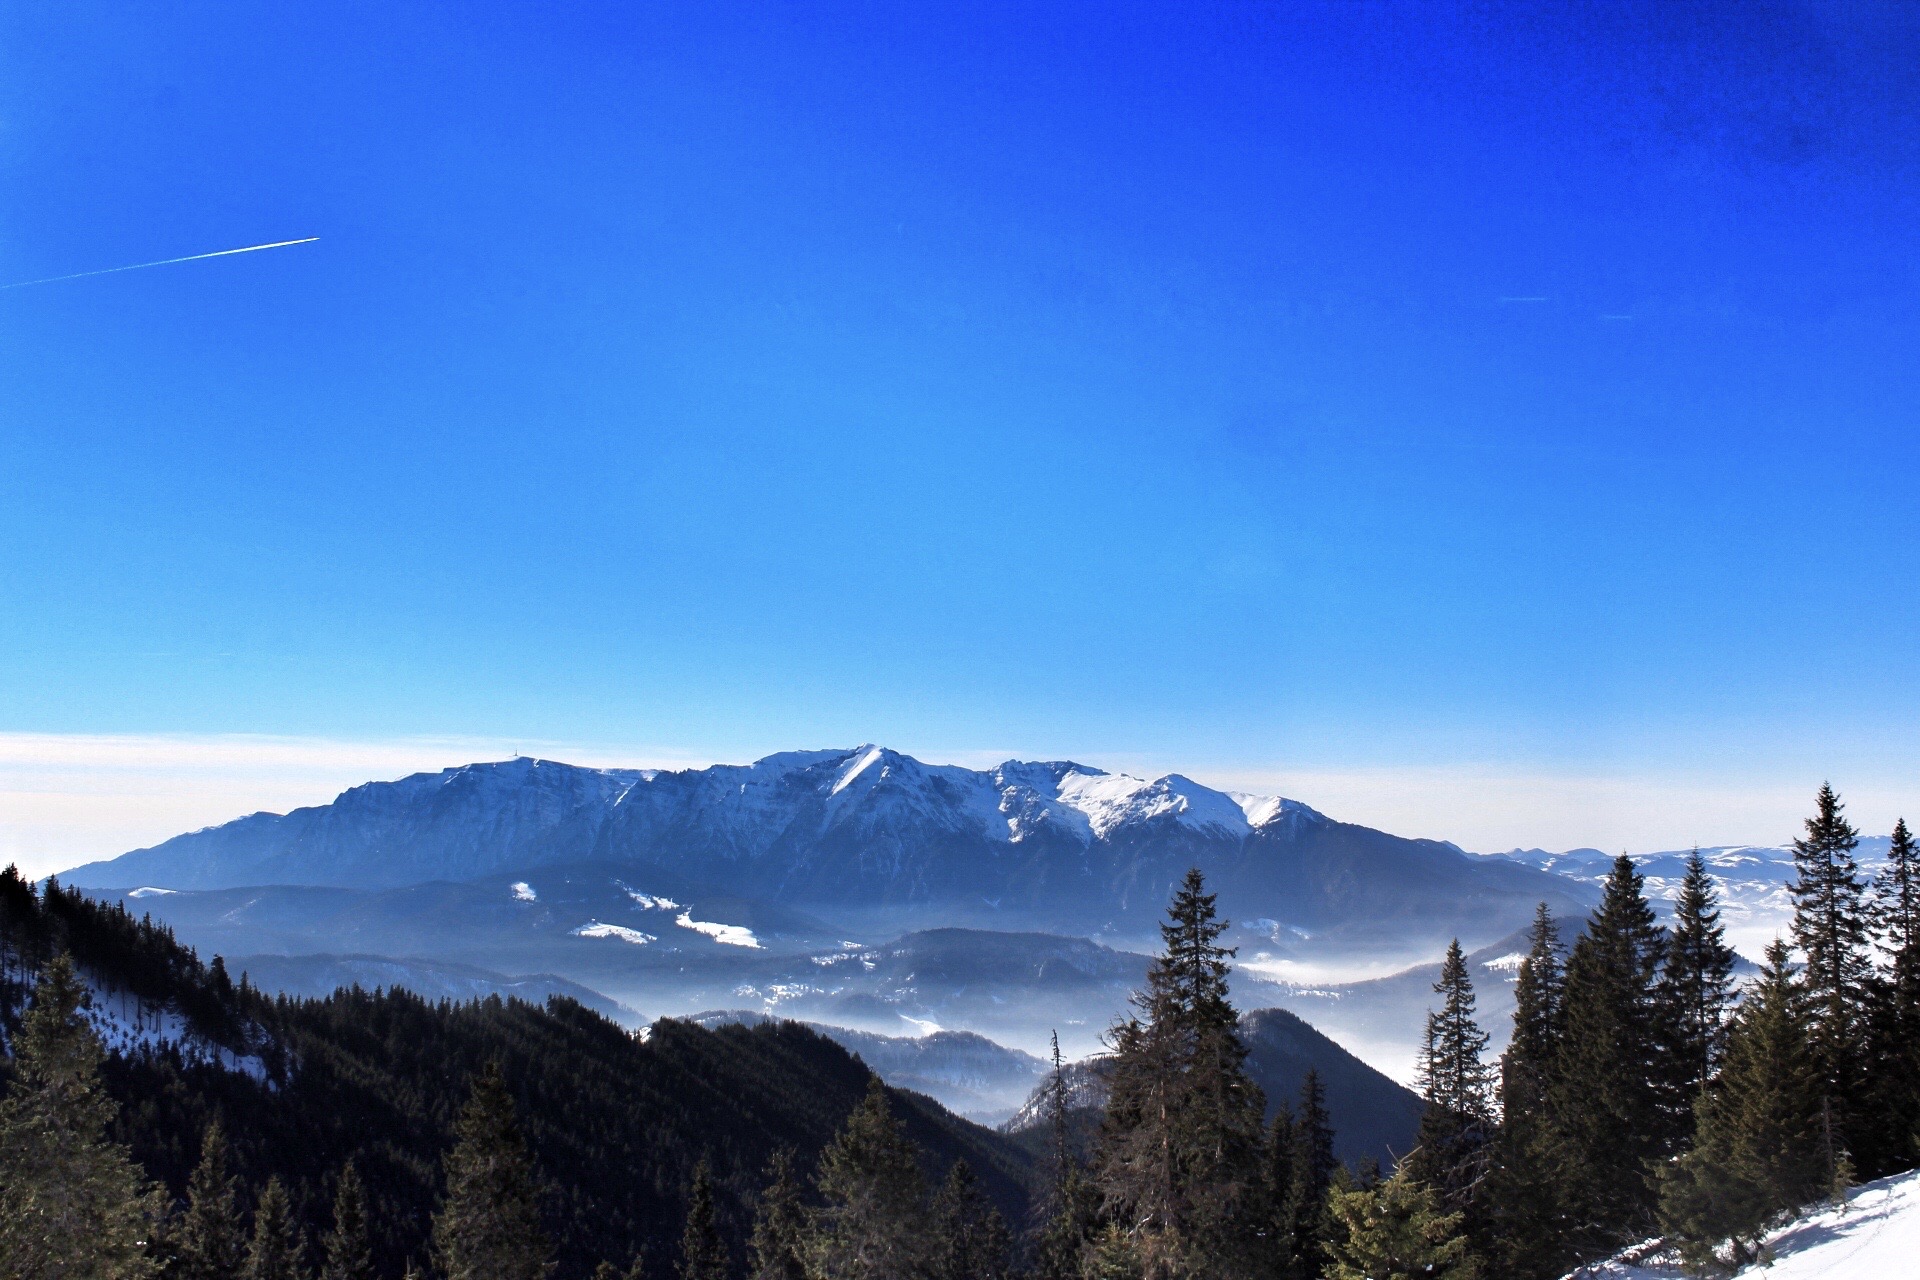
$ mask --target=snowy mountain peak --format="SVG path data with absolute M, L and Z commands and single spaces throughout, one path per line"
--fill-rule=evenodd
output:
M 132 854 L 111 872 L 104 863 L 81 869 L 85 880 L 175 887 L 246 883 L 334 883 L 344 880 L 461 879 L 585 855 L 655 859 L 712 869 L 774 860 L 812 878 L 832 872 L 861 880 L 907 881 L 932 874 L 935 861 L 943 881 L 985 874 L 957 851 L 1022 845 L 1035 849 L 1085 850 L 1119 841 L 1129 848 L 1167 845 L 1167 857 L 1190 858 L 1193 840 L 1231 846 L 1291 815 L 1319 816 L 1305 806 L 1279 797 L 1230 794 L 1176 773 L 1145 779 L 1069 761 L 1006 761 L 988 770 L 929 764 L 873 742 L 854 747 L 782 752 L 745 764 L 673 771 L 579 767 L 532 757 L 478 763 L 352 788 L 330 805 L 282 815 L 261 814 Z

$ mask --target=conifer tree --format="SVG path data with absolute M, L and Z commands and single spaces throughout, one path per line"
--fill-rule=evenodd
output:
M 1033 1252 L 1034 1280 L 1075 1280 L 1080 1275 L 1082 1255 L 1097 1226 L 1098 1196 L 1071 1141 L 1068 1087 L 1056 1032 L 1051 1037 L 1052 1070 L 1045 1092 L 1045 1108 L 1050 1140 L 1045 1194 L 1035 1204 L 1038 1219 Z
M 966 1160 L 955 1161 L 944 1184 L 934 1198 L 932 1210 L 932 1246 L 926 1269 L 927 1280 L 1007 1280 L 1011 1273 L 1011 1240 L 1003 1218 L 985 1197 Z
M 187 1206 L 172 1235 L 174 1261 L 171 1275 L 177 1280 L 232 1280 L 239 1275 L 246 1255 L 246 1239 L 238 1203 L 236 1180 L 228 1174 L 228 1147 L 222 1126 L 216 1119 L 203 1134 L 200 1160 L 189 1180 Z
M 813 1270 L 834 1280 L 889 1280 L 910 1275 L 922 1261 L 926 1195 L 915 1148 L 892 1113 L 887 1089 L 875 1076 L 865 1097 L 822 1158 L 816 1187 L 824 1204 L 812 1214 Z
M 1685 1261 L 1697 1272 L 1717 1266 L 1714 1251 L 1726 1241 L 1738 1266 L 1754 1259 L 1769 1220 L 1812 1199 L 1825 1183 L 1818 1073 L 1808 1037 L 1806 1012 L 1785 944 L 1777 940 L 1768 950 L 1764 972 L 1742 1001 L 1731 1025 L 1723 1066 L 1713 1086 L 1701 1096 L 1693 1148 L 1660 1170 L 1660 1224 L 1663 1231 L 1680 1242 Z
M 1920 1161 L 1920 852 L 1902 818 L 1893 829 L 1887 862 L 1875 880 L 1874 925 L 1885 960 L 1884 971 L 1873 990 L 1867 1083 L 1863 1095 L 1866 1113 L 1875 1118 L 1860 1144 L 1863 1169 L 1869 1179 L 1896 1172 Z
M 1512 1035 L 1500 1062 L 1501 1123 L 1496 1140 L 1493 1208 L 1495 1243 L 1492 1249 L 1500 1274 L 1520 1280 L 1563 1275 L 1573 1259 L 1564 1242 L 1565 1228 L 1558 1190 L 1556 1133 L 1550 1105 L 1549 1086 L 1557 1066 L 1563 1019 L 1564 982 L 1559 931 L 1545 902 L 1538 905 L 1526 954 L 1517 973 Z
M 1324 1087 L 1316 1070 L 1309 1069 L 1302 1083 L 1298 1110 L 1292 1118 L 1290 1139 L 1291 1162 L 1286 1181 L 1286 1197 L 1279 1209 L 1276 1248 L 1282 1280 L 1317 1280 L 1327 1263 L 1326 1245 L 1331 1225 L 1328 1211 L 1329 1193 L 1339 1167 L 1333 1153 L 1333 1131 L 1325 1104 Z
M 1477 1218 L 1478 1194 L 1488 1171 L 1493 1130 L 1493 1068 L 1482 1059 L 1490 1038 L 1474 1021 L 1475 997 L 1462 948 L 1455 938 L 1443 959 L 1441 976 L 1432 989 L 1441 997 L 1441 1009 L 1429 1013 L 1418 1067 L 1421 1092 L 1426 1102 L 1415 1152 L 1408 1162 L 1410 1175 L 1434 1188 L 1445 1211 Z
M 285 1188 L 277 1176 L 271 1176 L 263 1190 L 255 1210 L 253 1230 L 243 1274 L 244 1280 L 301 1280 L 305 1275 L 302 1243 Z
M 490 1064 L 475 1080 L 470 1098 L 456 1126 L 456 1142 L 445 1161 L 446 1196 L 433 1224 L 433 1241 L 440 1274 L 445 1280 L 542 1280 L 551 1268 L 550 1245 L 541 1224 L 534 1168 L 516 1119 L 514 1107 L 497 1064 Z
M 1654 1196 L 1648 1177 L 1649 1162 L 1658 1154 L 1658 1075 L 1655 979 L 1665 945 L 1643 891 L 1643 878 L 1624 854 L 1613 864 L 1600 907 L 1571 951 L 1565 970 L 1561 1040 L 1549 1088 L 1548 1105 L 1553 1116 L 1552 1159 L 1567 1243 L 1580 1258 L 1608 1254 L 1624 1240 L 1651 1227 Z
M 714 1201 L 710 1165 L 703 1157 L 695 1167 L 689 1199 L 689 1207 L 682 1236 L 677 1274 L 680 1280 L 726 1280 L 730 1269 L 726 1245 L 720 1234 Z
M 1264 1098 L 1244 1070 L 1245 1053 L 1227 990 L 1228 962 L 1234 950 L 1217 945 L 1225 928 L 1196 868 L 1177 890 L 1162 929 L 1164 952 L 1149 970 L 1146 990 L 1134 997 L 1139 1016 L 1117 1026 L 1112 1033 L 1113 1069 L 1099 1155 L 1099 1180 L 1106 1211 L 1125 1227 L 1151 1275 L 1182 1273 L 1250 1280 L 1271 1265 L 1271 1249 L 1262 1242 L 1270 1215 L 1264 1200 Z
M 72 1276 L 95 1280 L 143 1280 L 158 1270 L 147 1247 L 164 1206 L 164 1194 L 150 1186 L 125 1149 L 105 1137 L 118 1109 L 100 1082 L 101 1044 L 81 1014 L 89 998 L 69 959 L 62 953 L 46 963 L 14 1043 L 13 1079 L 0 1106 L 0 1274 L 12 1280 L 63 1280 Z
M 801 1189 L 794 1175 L 791 1150 L 782 1147 L 774 1153 L 768 1168 L 768 1182 L 759 1199 L 750 1243 L 750 1280 L 806 1280 L 805 1263 L 807 1252 L 805 1213 L 801 1203 Z
M 1660 1114 L 1663 1153 L 1681 1149 L 1692 1134 L 1694 1101 L 1718 1068 L 1724 1044 L 1735 952 L 1726 945 L 1712 882 L 1697 848 L 1690 857 L 1675 907 L 1663 968 L 1657 990 L 1662 1055 Z
M 1843 805 L 1829 785 L 1823 785 L 1816 799 L 1816 815 L 1806 821 L 1806 835 L 1794 842 L 1797 879 L 1789 886 L 1794 902 L 1793 938 L 1806 960 L 1801 980 L 1808 996 L 1809 1038 L 1823 1094 L 1842 1134 L 1850 1136 L 1854 1123 L 1849 1104 L 1862 1085 L 1866 1062 L 1865 1003 L 1872 972 L 1865 892 L 1853 854 L 1858 842 L 1857 832 L 1842 814 Z
M 1887 862 L 1875 881 L 1875 927 L 1886 955 L 1889 981 L 1902 1003 L 1920 1009 L 1920 851 L 1902 818 L 1897 820 L 1891 836 Z
M 375 1280 L 364 1187 L 353 1161 L 349 1160 L 343 1167 L 338 1180 L 333 1210 L 333 1228 L 326 1238 L 322 1280 Z
M 1434 1190 L 1414 1176 L 1404 1160 L 1389 1179 L 1373 1188 L 1335 1190 L 1331 1195 L 1331 1211 L 1338 1226 L 1331 1246 L 1332 1264 L 1325 1273 L 1329 1280 L 1472 1280 L 1481 1273 L 1462 1227 L 1461 1213 L 1445 1213 Z
M 1275 1271 L 1284 1279 L 1290 1241 L 1290 1224 L 1286 1216 L 1293 1178 L 1297 1135 L 1295 1122 L 1289 1105 L 1283 1101 L 1278 1104 L 1268 1126 L 1266 1159 L 1267 1175 L 1266 1198 L 1273 1216 L 1271 1231 L 1280 1261 Z

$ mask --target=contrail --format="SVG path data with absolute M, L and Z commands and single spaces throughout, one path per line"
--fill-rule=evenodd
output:
M 115 267 L 2 285 L 0 290 L 4 290 L 160 266 L 315 242 L 319 237 L 306 238 L 270 243 Z

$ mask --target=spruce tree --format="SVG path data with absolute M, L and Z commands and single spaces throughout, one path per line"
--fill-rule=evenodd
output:
M 338 1180 L 333 1209 L 333 1227 L 325 1242 L 325 1263 L 321 1274 L 322 1280 L 375 1280 L 364 1187 L 353 1161 L 349 1160 L 343 1167 Z
M 1694 1102 L 1718 1067 L 1724 1045 L 1735 953 L 1726 944 L 1712 881 L 1696 848 L 1689 860 L 1676 904 L 1657 993 L 1661 1040 L 1660 1103 L 1661 1150 L 1668 1155 L 1682 1148 L 1692 1134 Z
M 263 1190 L 255 1210 L 253 1230 L 242 1275 L 245 1280 L 302 1280 L 305 1274 L 302 1243 L 286 1190 L 277 1176 L 271 1176 Z
M 929 1280 L 1007 1280 L 1011 1275 L 1011 1239 L 1003 1218 L 985 1197 L 966 1160 L 955 1161 L 932 1206 L 932 1243 L 925 1272 Z
M 1294 1170 L 1297 1129 L 1290 1106 L 1284 1100 L 1278 1104 L 1268 1126 L 1266 1159 L 1267 1173 L 1266 1199 L 1273 1217 L 1270 1230 L 1278 1259 L 1275 1272 L 1284 1280 L 1290 1248 L 1290 1224 L 1287 1214 Z
M 1178 1273 L 1251 1279 L 1271 1267 L 1271 1248 L 1263 1243 L 1270 1212 L 1264 1202 L 1264 1097 L 1243 1069 L 1246 1050 L 1239 1038 L 1226 982 L 1233 950 L 1217 944 L 1227 923 L 1219 919 L 1200 872 L 1195 868 L 1177 890 L 1162 929 L 1164 952 L 1149 969 L 1146 989 L 1134 998 L 1139 1014 L 1112 1032 L 1113 1067 L 1097 1172 L 1107 1213 L 1126 1225 L 1150 1274 Z
M 433 1224 L 433 1242 L 440 1275 L 446 1280 L 541 1280 L 551 1268 L 551 1249 L 541 1224 L 534 1168 L 516 1119 L 514 1107 L 497 1064 L 490 1064 L 474 1081 L 471 1095 L 456 1126 L 456 1143 L 445 1159 L 445 1198 Z
M 1887 958 L 1888 980 L 1902 1002 L 1920 1010 L 1920 851 L 1902 818 L 1897 821 L 1891 836 L 1887 862 L 1875 880 L 1874 924 Z
M 1443 959 L 1441 976 L 1432 989 L 1441 997 L 1441 1008 L 1428 1014 L 1418 1069 L 1420 1090 L 1426 1102 L 1415 1152 L 1408 1162 L 1410 1175 L 1434 1188 L 1445 1211 L 1463 1214 L 1469 1222 L 1479 1217 L 1479 1194 L 1489 1169 L 1493 1131 L 1493 1068 L 1482 1059 L 1490 1038 L 1475 1021 L 1475 997 L 1462 948 L 1455 938 Z
M 1716 1267 L 1715 1250 L 1725 1242 L 1738 1266 L 1754 1259 L 1765 1228 L 1775 1216 L 1812 1200 L 1826 1183 L 1817 1063 L 1811 1051 L 1806 1012 L 1785 944 L 1777 940 L 1769 949 L 1762 975 L 1742 1000 L 1730 1028 L 1723 1066 L 1714 1084 L 1701 1097 L 1693 1147 L 1660 1171 L 1660 1223 L 1662 1231 L 1679 1242 L 1687 1264 L 1697 1272 Z
M 923 1259 L 926 1219 L 925 1190 L 915 1148 L 893 1115 L 888 1092 L 878 1077 L 873 1077 L 865 1097 L 821 1160 L 816 1189 L 824 1203 L 812 1214 L 813 1270 L 836 1280 L 890 1280 L 911 1275 Z
M 1495 1242 L 1490 1248 L 1501 1275 L 1524 1280 L 1562 1275 L 1574 1259 L 1565 1242 L 1566 1231 L 1558 1185 L 1557 1140 L 1548 1090 L 1557 1067 L 1563 1020 L 1564 983 L 1559 932 L 1546 903 L 1537 908 L 1527 952 L 1517 972 L 1512 1035 L 1500 1063 L 1501 1124 L 1496 1139 L 1493 1208 Z
M 1864 1097 L 1865 1112 L 1875 1118 L 1866 1135 L 1857 1135 L 1864 1174 L 1871 1179 L 1911 1167 L 1920 1157 L 1920 852 L 1902 818 L 1893 830 L 1888 859 L 1875 881 L 1874 925 L 1885 960 L 1883 975 L 1874 985 L 1870 1026 L 1869 1065 Z
M 1863 1085 L 1867 1054 L 1865 1006 L 1872 973 L 1866 893 L 1853 853 L 1858 843 L 1857 832 L 1843 816 L 1841 799 L 1825 784 L 1817 796 L 1815 816 L 1806 821 L 1806 836 L 1795 841 L 1796 880 L 1789 886 L 1794 901 L 1793 938 L 1806 960 L 1801 980 L 1806 991 L 1810 1041 L 1822 1092 L 1843 1138 L 1850 1136 L 1856 1120 L 1849 1105 Z M 1858 1117 L 1862 1129 L 1871 1117 Z
M 236 1181 L 228 1172 L 228 1147 L 223 1128 L 217 1119 L 209 1125 L 202 1138 L 201 1158 L 189 1180 L 187 1206 L 172 1234 L 173 1268 L 170 1275 L 176 1280 L 234 1280 L 243 1266 L 246 1253 L 246 1239 L 238 1203 Z
M 805 1262 L 807 1250 L 805 1213 L 801 1203 L 801 1189 L 794 1175 L 791 1150 L 781 1148 L 775 1152 L 768 1167 L 768 1181 L 759 1198 L 750 1243 L 750 1280 L 806 1280 Z
M 1324 1087 L 1315 1069 L 1309 1069 L 1302 1083 L 1298 1109 L 1290 1127 L 1291 1165 L 1286 1178 L 1286 1198 L 1279 1208 L 1276 1248 L 1282 1280 L 1318 1280 L 1328 1261 L 1326 1246 L 1331 1227 L 1328 1209 L 1330 1191 L 1339 1167 L 1333 1153 L 1333 1131 L 1325 1104 Z
M 720 1234 L 714 1201 L 710 1166 L 704 1158 L 695 1166 L 689 1199 L 689 1206 L 682 1235 L 677 1280 L 726 1280 L 730 1269 L 726 1245 Z
M 1035 1280 L 1075 1280 L 1080 1275 L 1082 1255 L 1098 1224 L 1098 1196 L 1072 1143 L 1068 1087 L 1056 1032 L 1051 1037 L 1051 1072 L 1044 1097 L 1045 1115 L 1049 1133 L 1048 1166 L 1046 1170 L 1045 1194 L 1035 1200 L 1036 1219 L 1032 1269 Z
M 29 1009 L 14 1039 L 12 1082 L 0 1104 L 0 1274 L 12 1280 L 142 1280 L 158 1270 L 147 1248 L 165 1204 L 164 1194 L 150 1186 L 125 1149 L 105 1136 L 119 1110 L 100 1082 L 102 1046 L 82 1015 L 89 996 L 67 957 L 60 953 L 44 966 Z
M 1598 1257 L 1651 1228 L 1655 1194 L 1649 1181 L 1650 1162 L 1659 1154 L 1657 1022 L 1654 988 L 1664 940 L 1643 892 L 1643 878 L 1624 854 L 1613 864 L 1600 907 L 1571 951 L 1565 970 L 1561 1040 L 1548 1090 L 1553 1129 L 1551 1155 L 1567 1243 L 1579 1257 Z
M 1372 1188 L 1333 1191 L 1330 1210 L 1337 1223 L 1330 1268 L 1324 1273 L 1328 1280 L 1474 1280 L 1481 1272 L 1462 1227 L 1463 1214 L 1445 1212 L 1434 1190 L 1417 1178 L 1403 1161 L 1391 1178 Z

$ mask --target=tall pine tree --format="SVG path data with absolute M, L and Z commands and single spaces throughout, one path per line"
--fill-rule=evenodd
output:
M 349 1160 L 342 1169 L 337 1184 L 333 1210 L 333 1226 L 325 1241 L 325 1263 L 321 1274 L 322 1280 L 375 1280 L 364 1186 L 353 1161 Z
M 1056 1032 L 1051 1037 L 1051 1071 L 1044 1096 L 1049 1145 L 1044 1194 L 1035 1200 L 1036 1219 L 1033 1234 L 1032 1268 L 1035 1280 L 1073 1280 L 1080 1275 L 1082 1255 L 1098 1224 L 1098 1195 L 1072 1142 L 1068 1086 Z
M 1876 1118 L 1867 1142 L 1861 1143 L 1861 1166 L 1867 1177 L 1878 1177 L 1907 1168 L 1920 1160 L 1920 851 L 1902 818 L 1893 830 L 1888 859 L 1875 881 L 1874 925 L 1885 960 L 1883 977 L 1875 985 L 1865 1109 Z
M 263 1190 L 255 1211 L 253 1230 L 245 1266 L 241 1274 L 244 1280 L 302 1280 L 306 1276 L 303 1244 L 286 1190 L 277 1176 L 271 1176 Z
M 768 1181 L 759 1198 L 750 1243 L 750 1280 L 806 1280 L 805 1262 L 807 1250 L 805 1213 L 801 1203 L 801 1189 L 794 1175 L 791 1150 L 783 1147 L 775 1152 L 768 1167 Z
M 1162 929 L 1164 952 L 1149 969 L 1146 989 L 1134 997 L 1139 1016 L 1115 1028 L 1108 1107 L 1101 1135 L 1099 1178 L 1106 1210 L 1130 1233 L 1151 1277 L 1177 1274 L 1250 1280 L 1271 1267 L 1271 1249 L 1264 1242 L 1269 1215 L 1264 1199 L 1264 1096 L 1244 1071 L 1245 1050 L 1228 996 L 1227 977 L 1233 950 L 1217 944 L 1226 927 L 1195 868 L 1176 892 Z
M 1695 1100 L 1718 1068 L 1724 1046 L 1726 1020 L 1731 1000 L 1734 951 L 1726 945 L 1713 884 L 1698 850 L 1693 851 L 1674 908 L 1674 917 L 1657 992 L 1661 1041 L 1661 1150 L 1668 1155 L 1683 1148 L 1691 1136 Z
M 703 1158 L 695 1166 L 689 1198 L 689 1205 L 682 1236 L 677 1274 L 679 1280 L 727 1280 L 730 1267 L 726 1245 L 720 1233 L 713 1193 L 711 1170 L 708 1161 Z
M 865 1097 L 822 1157 L 816 1187 L 824 1203 L 812 1214 L 813 1271 L 836 1280 L 889 1280 L 912 1275 L 924 1260 L 926 1218 L 925 1187 L 914 1146 L 892 1113 L 889 1095 L 879 1077 L 873 1077 Z
M 1764 1229 L 1775 1215 L 1809 1202 L 1826 1183 L 1818 1068 L 1810 1047 L 1806 1010 L 1784 942 L 1773 943 L 1761 977 L 1743 999 L 1730 1028 L 1724 1064 L 1713 1086 L 1701 1096 L 1693 1148 L 1661 1170 L 1660 1224 L 1663 1231 L 1680 1243 L 1685 1261 L 1698 1272 L 1718 1266 L 1715 1251 L 1725 1245 L 1737 1266 L 1755 1259 Z
M 1866 893 L 1853 852 L 1858 842 L 1857 832 L 1843 815 L 1843 805 L 1829 785 L 1823 785 L 1816 799 L 1816 815 L 1806 821 L 1806 836 L 1795 841 L 1796 880 L 1789 886 L 1794 902 L 1793 938 L 1806 960 L 1801 980 L 1806 992 L 1810 1042 L 1828 1111 L 1843 1142 L 1872 1124 L 1872 1117 L 1857 1114 L 1851 1105 L 1864 1083 L 1867 1056 L 1866 1003 L 1872 973 Z
M 1488 1171 L 1493 1130 L 1493 1067 L 1482 1059 L 1491 1037 L 1474 1020 L 1476 1000 L 1462 947 L 1455 938 L 1446 952 L 1434 992 L 1441 997 L 1441 1007 L 1428 1015 L 1418 1069 L 1420 1090 L 1426 1102 L 1416 1151 L 1409 1162 L 1412 1175 L 1436 1189 L 1445 1211 L 1475 1216 L 1478 1194 Z
M 1004 1220 L 984 1195 L 966 1160 L 955 1161 L 943 1186 L 935 1196 L 932 1208 L 932 1245 L 925 1272 L 928 1280 L 1008 1280 L 1011 1272 L 1011 1240 Z
M 105 1136 L 119 1110 L 100 1082 L 103 1047 L 83 1016 L 89 995 L 64 953 L 47 962 L 14 1044 L 13 1081 L 0 1106 L 0 1274 L 12 1280 L 143 1280 L 157 1271 L 147 1248 L 165 1203 L 163 1193 L 151 1187 L 126 1150 Z
M 1557 1069 L 1563 1024 L 1564 978 L 1559 930 L 1545 902 L 1538 906 L 1530 933 L 1529 948 L 1517 971 L 1512 1033 L 1500 1065 L 1501 1124 L 1496 1139 L 1492 1202 L 1495 1240 L 1488 1249 L 1500 1275 L 1522 1280 L 1561 1276 L 1572 1262 L 1558 1182 L 1558 1143 L 1549 1090 Z
M 1665 943 L 1643 891 L 1643 878 L 1624 854 L 1615 861 L 1599 908 L 1572 949 L 1565 970 L 1561 1039 L 1548 1089 L 1548 1107 L 1552 1117 L 1551 1160 L 1566 1243 L 1580 1257 L 1598 1257 L 1651 1228 L 1654 1199 L 1649 1167 L 1659 1153 L 1659 1090 L 1655 985 Z
M 216 1119 L 203 1134 L 201 1158 L 189 1180 L 187 1205 L 172 1233 L 173 1280 L 234 1280 L 244 1264 L 246 1243 L 238 1201 L 236 1180 L 228 1173 L 228 1146 L 222 1126 Z
M 1291 1120 L 1288 1137 L 1290 1163 L 1285 1178 L 1285 1197 L 1278 1207 L 1276 1245 L 1281 1280 L 1317 1280 L 1328 1263 L 1327 1245 L 1332 1225 L 1329 1213 L 1329 1195 L 1338 1165 L 1333 1152 L 1333 1131 L 1325 1103 L 1325 1088 L 1316 1070 L 1310 1068 L 1303 1079 L 1298 1107 Z
M 433 1242 L 440 1275 L 446 1280 L 543 1280 L 551 1268 L 551 1248 L 541 1222 L 535 1171 L 497 1063 L 491 1064 L 475 1079 L 470 1098 L 456 1126 L 456 1143 L 445 1159 L 446 1196 L 433 1224 Z

